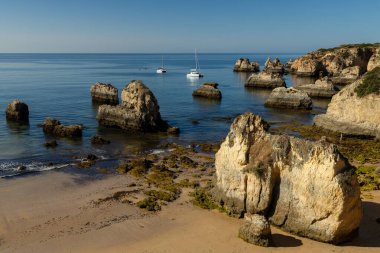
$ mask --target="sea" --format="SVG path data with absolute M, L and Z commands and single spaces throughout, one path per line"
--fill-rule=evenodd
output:
M 99 156 L 106 167 L 139 152 L 157 152 L 161 144 L 171 142 L 187 145 L 202 142 L 221 142 L 228 132 L 233 118 L 245 112 L 251 112 L 261 116 L 273 126 L 289 122 L 298 122 L 311 125 L 314 115 L 326 111 L 329 100 L 313 100 L 313 112 L 297 112 L 289 110 L 272 109 L 264 107 L 264 103 L 271 90 L 247 88 L 243 85 L 250 74 L 233 72 L 234 62 L 241 57 L 246 57 L 259 62 L 262 70 L 267 57 L 278 58 L 284 63 L 303 54 L 283 54 L 279 53 L 261 54 L 248 53 L 238 54 L 198 54 L 199 63 L 204 77 L 199 79 L 188 79 L 185 74 L 195 66 L 194 54 L 0 54 L 0 177 L 10 177 L 49 170 L 60 169 L 71 166 L 90 153 Z M 133 133 L 116 129 L 105 128 L 99 125 L 96 119 L 98 105 L 91 103 L 90 86 L 97 82 L 111 83 L 121 91 L 131 80 L 140 80 L 152 90 L 158 101 L 162 118 L 173 126 L 179 127 L 181 132 L 179 136 L 168 136 L 163 134 Z M 45 148 L 43 144 L 56 138 L 44 134 L 40 126 L 46 117 L 53 117 L 65 124 L 84 124 L 83 137 L 78 139 L 59 138 L 57 148 Z M 15 99 L 20 99 L 29 106 L 30 116 L 29 124 L 22 125 L 6 120 L 5 111 L 8 104 Z M 222 101 L 217 101 L 192 97 L 192 91 L 205 82 L 216 81 L 222 93 Z M 110 140 L 111 144 L 98 147 L 91 146 L 90 138 L 97 133 Z M 314 81 L 308 78 L 298 78 L 292 75 L 284 75 L 288 87 L 301 83 L 310 83 Z M 157 75 L 156 68 L 161 66 L 162 56 L 167 73 Z M 192 124 L 197 120 L 200 124 Z

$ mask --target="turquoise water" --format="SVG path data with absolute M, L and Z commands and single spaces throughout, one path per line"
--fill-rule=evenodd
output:
M 248 111 L 261 115 L 272 124 L 291 121 L 312 122 L 313 114 L 264 108 L 263 103 L 271 91 L 244 88 L 244 83 L 249 75 L 245 73 L 235 73 L 231 70 L 237 58 L 246 57 L 257 60 L 262 67 L 268 56 L 279 57 L 282 62 L 295 58 L 299 55 L 267 54 L 263 55 L 245 54 L 199 54 L 200 67 L 205 77 L 198 80 L 190 80 L 186 78 L 187 71 L 194 66 L 194 54 L 172 54 L 164 55 L 164 62 L 168 72 L 163 75 L 156 74 L 154 70 L 161 65 L 161 54 L 0 54 L 0 176 L 13 175 L 17 166 L 21 164 L 27 165 L 27 170 L 51 169 L 46 164 L 50 162 L 61 164 L 69 163 L 89 152 L 95 153 L 106 158 L 117 158 L 126 156 L 134 150 L 147 150 L 155 147 L 162 142 L 171 141 L 190 143 L 194 141 L 221 141 L 227 133 L 230 125 L 223 117 L 232 117 Z M 99 127 L 95 118 L 97 107 L 92 104 L 89 90 L 91 85 L 96 82 L 111 83 L 120 90 L 133 79 L 143 81 L 153 92 L 158 100 L 162 117 L 172 125 L 182 129 L 179 137 L 169 137 L 157 134 L 132 134 L 127 132 Z M 55 117 L 65 124 L 83 124 L 85 128 L 83 138 L 76 140 L 58 139 L 59 146 L 54 149 L 47 149 L 42 145 L 52 137 L 46 137 L 38 126 L 47 117 Z M 30 112 L 30 122 L 28 126 L 20 126 L 6 121 L 4 112 L 8 103 L 17 98 L 28 104 Z M 196 87 L 207 81 L 217 81 L 223 96 L 221 102 L 194 98 L 190 95 Z M 112 141 L 111 145 L 96 149 L 90 146 L 89 139 L 95 134 L 101 134 Z M 289 87 L 295 82 L 310 82 L 287 75 L 285 79 Z M 324 101 L 315 101 L 314 108 L 323 111 L 328 103 Z M 199 120 L 199 125 L 193 125 L 191 120 Z

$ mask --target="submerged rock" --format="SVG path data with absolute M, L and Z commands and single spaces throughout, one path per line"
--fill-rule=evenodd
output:
M 43 132 L 54 136 L 63 137 L 81 137 L 82 135 L 82 129 L 83 129 L 82 125 L 70 125 L 66 126 L 61 124 L 60 121 L 57 120 L 53 118 L 46 118 L 43 124 L 42 123 Z
M 44 146 L 47 148 L 54 148 L 58 146 L 58 144 L 56 140 L 54 140 L 44 143 Z
M 29 110 L 27 104 L 24 103 L 19 100 L 15 100 L 8 104 L 6 111 L 6 116 L 7 120 L 10 120 L 20 122 L 28 122 L 29 120 Z
M 309 84 L 299 85 L 295 86 L 295 88 L 302 91 L 307 93 L 309 97 L 317 97 L 330 98 L 338 92 L 338 90 L 331 82 L 328 78 L 321 78 L 323 79 L 319 79 L 313 84 Z
M 357 233 L 362 216 L 362 208 L 359 185 L 354 169 L 340 153 L 334 145 L 322 141 L 314 142 L 284 135 L 274 135 L 267 133 L 268 125 L 260 116 L 256 116 L 251 113 L 245 113 L 234 120 L 229 133 L 215 156 L 216 184 L 213 194 L 215 199 L 231 212 L 237 214 L 247 213 L 265 215 L 275 225 L 290 232 L 316 240 L 335 244 L 343 242 L 351 238 Z
M 325 129 L 344 134 L 358 136 L 370 136 L 380 138 L 380 92 L 379 88 L 373 92 L 362 97 L 357 94 L 357 91 L 363 83 L 367 75 L 371 74 L 377 76 L 377 80 L 380 80 L 380 66 L 363 76 L 364 77 L 345 87 L 333 97 L 329 105 L 328 106 L 326 114 L 318 115 L 314 118 L 314 124 Z M 368 88 L 375 87 L 374 77 L 370 81 L 374 82 Z M 380 85 L 380 81 L 378 83 L 378 88 Z
M 245 84 L 246 87 L 271 88 L 272 89 L 278 87 L 286 87 L 286 84 L 281 75 L 272 73 L 262 72 L 258 74 L 253 74 L 250 76 Z
M 292 88 L 278 87 L 280 88 L 275 88 L 271 93 L 265 103 L 265 106 L 272 107 L 284 108 L 299 109 L 309 110 L 312 109 L 312 102 L 311 98 L 306 94 L 308 93 Z
M 254 214 L 254 215 L 247 214 L 246 216 L 245 214 L 245 222 L 241 228 L 239 230 L 239 237 L 245 241 L 259 246 L 268 247 L 271 239 L 271 231 L 269 223 L 265 217 L 261 215 Z
M 221 91 L 217 88 L 218 86 L 218 84 L 214 82 L 210 82 L 212 83 L 205 83 L 193 91 L 192 96 L 196 96 L 214 99 L 221 99 L 222 97 Z
M 98 135 L 96 135 L 92 137 L 91 140 L 91 144 L 94 145 L 98 145 L 109 144 L 110 142 L 110 141 L 105 139 L 102 137 Z
M 100 103 L 109 104 L 115 105 L 119 103 L 118 94 L 118 89 L 110 84 L 100 83 L 99 82 L 91 86 L 90 93 L 91 91 L 92 100 Z
M 140 81 L 136 81 L 134 80 L 125 87 L 122 92 L 122 104 L 117 106 L 105 105 L 99 105 L 97 119 L 101 125 L 112 127 L 116 127 L 127 130 L 147 132 L 166 131 L 168 126 L 161 118 L 158 103 L 154 95 L 147 86 L 146 86 Z
M 259 66 L 258 62 L 253 62 L 251 63 L 248 58 L 241 58 L 237 60 L 234 67 L 234 71 L 237 72 L 259 72 Z

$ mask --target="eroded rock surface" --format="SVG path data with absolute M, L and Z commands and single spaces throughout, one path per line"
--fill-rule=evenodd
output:
M 22 102 L 19 100 L 15 100 L 8 104 L 6 111 L 6 116 L 7 120 L 10 120 L 18 122 L 28 122 L 29 120 L 29 112 L 28 105 L 23 102 Z
M 256 116 L 251 113 L 246 113 L 237 117 L 232 125 L 229 133 L 216 154 L 215 166 L 217 179 L 214 194 L 214 198 L 235 214 L 260 214 L 266 216 L 273 224 L 293 233 L 320 241 L 332 243 L 338 243 L 348 240 L 357 233 L 362 216 L 362 207 L 358 182 L 354 169 L 340 153 L 335 146 L 322 141 L 314 142 L 284 135 L 272 135 L 267 132 L 268 125 L 260 116 Z
M 314 84 L 310 84 L 298 85 L 294 87 L 297 89 L 305 92 L 311 97 L 319 97 L 330 98 L 338 92 L 338 90 L 332 83 L 328 78 L 321 78 L 323 79 L 318 79 Z
M 345 85 L 349 84 L 353 82 L 359 78 L 362 72 L 359 66 L 355 66 L 353 67 L 349 67 L 342 70 L 341 73 L 337 74 L 331 78 L 333 84 L 340 85 Z
M 158 103 L 154 95 L 147 86 L 146 86 L 140 81 L 136 81 L 134 80 L 125 87 L 122 91 L 121 97 L 122 99 L 122 104 L 117 106 L 105 105 L 99 105 L 97 119 L 101 125 L 112 127 L 116 127 L 127 130 L 147 132 L 166 131 L 168 125 L 161 118 Z
M 309 53 L 296 59 L 291 66 L 291 71 L 300 76 L 317 76 L 321 73 L 331 76 L 338 77 L 345 79 L 345 76 L 353 72 L 352 69 L 346 69 L 353 67 L 358 67 L 360 76 L 367 71 L 368 64 L 371 58 L 373 62 L 377 62 L 376 57 L 374 55 L 379 45 L 377 44 L 371 45 L 343 45 L 339 47 L 328 49 L 321 49 Z M 348 76 L 343 84 L 349 83 Z M 351 78 L 351 82 L 356 79 Z
M 265 72 L 270 73 L 276 73 L 283 74 L 284 72 L 284 66 L 280 61 L 278 58 L 275 58 L 272 63 L 270 58 L 269 57 L 266 61 L 264 69 Z
M 271 89 L 278 87 L 286 87 L 286 84 L 284 80 L 281 76 L 280 74 L 263 72 L 258 73 L 260 74 L 252 74 L 248 79 L 245 84 L 246 88 L 247 87 L 270 88 Z
M 214 99 L 221 99 L 222 97 L 221 91 L 217 88 L 218 86 L 218 84 L 214 82 L 209 82 L 211 83 L 205 83 L 192 92 L 192 96 L 196 96 Z
M 258 62 L 250 62 L 248 58 L 241 58 L 237 60 L 234 66 L 234 71 L 237 72 L 259 72 L 259 66 Z
M 314 118 L 315 125 L 332 131 L 349 135 L 364 136 L 371 136 L 380 138 L 380 91 L 361 97 L 357 96 L 356 88 L 363 82 L 364 78 L 363 78 L 343 88 L 340 92 L 333 96 L 327 110 L 326 114 L 318 115 Z
M 44 133 L 59 137 L 81 137 L 82 135 L 82 129 L 83 129 L 82 125 L 70 125 L 66 126 L 61 124 L 60 121 L 57 120 L 53 118 L 46 118 L 43 124 L 42 125 L 43 131 Z
M 259 246 L 268 247 L 271 239 L 271 232 L 270 225 L 266 218 L 262 215 L 253 214 L 255 215 L 246 214 L 245 217 L 245 222 L 241 228 L 239 230 L 239 237 L 245 241 Z
M 308 110 L 312 109 L 312 101 L 311 99 L 306 92 L 292 88 L 279 87 L 272 90 L 272 91 L 265 103 L 265 106 L 270 107 L 284 108 L 299 109 Z
M 110 84 L 100 83 L 99 82 L 91 86 L 90 93 L 91 91 L 92 100 L 99 103 L 110 104 L 115 105 L 119 103 L 118 94 L 118 89 Z
M 377 48 L 375 52 L 371 57 L 368 63 L 367 67 L 367 71 L 371 71 L 372 70 L 376 67 L 380 67 L 380 47 L 378 48 Z

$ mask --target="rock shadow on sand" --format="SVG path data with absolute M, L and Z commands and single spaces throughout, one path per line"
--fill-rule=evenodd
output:
M 303 245 L 302 241 L 292 236 L 285 235 L 281 234 L 272 234 L 272 241 L 269 246 L 270 247 L 276 247 L 274 248 L 283 247 L 298 247 Z

